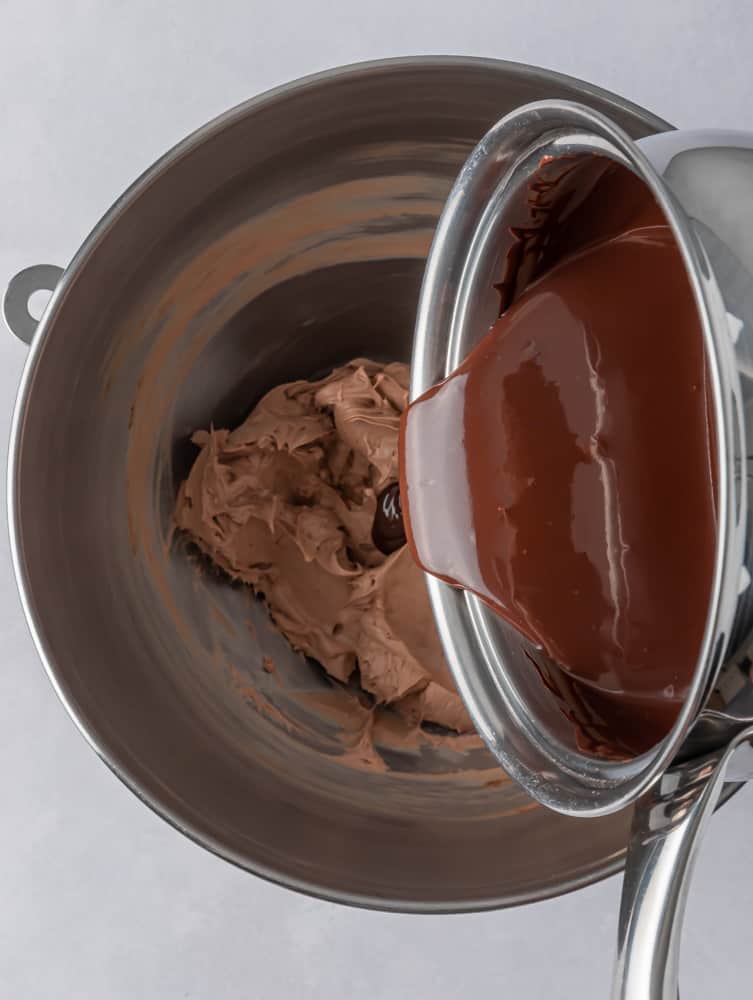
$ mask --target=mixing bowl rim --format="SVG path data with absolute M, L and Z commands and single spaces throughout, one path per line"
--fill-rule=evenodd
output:
M 48 648 L 40 615 L 35 608 L 23 552 L 20 505 L 17 496 L 17 477 L 23 445 L 23 427 L 43 346 L 73 284 L 111 227 L 152 184 L 182 158 L 243 118 L 294 94 L 325 84 L 329 85 L 366 74 L 405 69 L 437 70 L 459 68 L 497 71 L 522 78 L 534 76 L 546 83 L 574 88 L 582 99 L 597 98 L 639 118 L 649 127 L 661 132 L 673 127 L 645 109 L 609 91 L 567 75 L 532 65 L 484 57 L 421 55 L 358 62 L 313 73 L 268 90 L 233 107 L 191 132 L 148 167 L 112 204 L 81 244 L 56 286 L 34 336 L 20 382 L 12 420 L 7 479 L 7 497 L 11 555 L 22 607 L 39 657 L 55 691 L 82 736 L 108 768 L 150 809 L 189 839 L 227 861 L 266 880 L 324 900 L 381 911 L 442 914 L 485 911 L 529 903 L 565 894 L 615 874 L 623 867 L 624 851 L 559 883 L 502 897 L 461 900 L 412 900 L 341 891 L 294 877 L 280 869 L 250 861 L 181 819 L 171 808 L 143 789 L 141 781 L 124 762 L 99 743 L 96 726 L 81 713 L 52 649 Z

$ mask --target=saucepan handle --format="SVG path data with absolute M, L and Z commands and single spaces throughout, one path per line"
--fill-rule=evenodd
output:
M 682 923 L 694 862 L 707 824 L 719 799 L 725 780 L 741 781 L 753 776 L 753 731 L 752 727 L 743 731 L 725 748 L 708 756 L 671 768 L 637 804 L 626 863 L 619 920 L 617 961 L 613 989 L 613 1000 L 677 1000 Z
M 34 265 L 19 272 L 11 280 L 3 298 L 3 314 L 7 325 L 11 332 L 27 345 L 32 341 L 38 322 L 30 313 L 29 302 L 32 295 L 36 292 L 42 290 L 54 291 L 63 273 L 63 269 L 53 265 Z

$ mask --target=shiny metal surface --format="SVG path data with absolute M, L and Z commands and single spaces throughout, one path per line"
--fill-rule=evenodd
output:
M 588 108 L 562 102 L 547 102 L 520 109 L 498 123 L 479 144 L 459 175 L 441 219 L 427 265 L 418 314 L 411 389 L 415 396 L 450 372 L 484 334 L 497 303 L 493 283 L 510 244 L 509 214 L 527 189 L 542 157 L 598 152 L 633 169 L 647 182 L 665 213 L 684 256 L 706 339 L 716 423 L 719 470 L 719 542 L 707 625 L 690 694 L 670 735 L 652 751 L 628 762 L 610 762 L 579 750 L 571 724 L 553 703 L 525 655 L 526 642 L 473 597 L 431 579 L 430 595 L 451 666 L 482 735 L 505 767 L 537 800 L 569 815 L 603 815 L 633 803 L 678 756 L 695 723 L 708 730 L 704 709 L 712 709 L 728 740 L 741 720 L 724 710 L 730 698 L 751 683 L 738 667 L 746 662 L 751 621 L 751 544 L 753 524 L 747 493 L 753 419 L 750 407 L 753 335 L 753 246 L 738 190 L 753 191 L 753 142 L 749 137 L 726 133 L 664 133 L 636 143 L 610 120 Z
M 192 459 L 188 436 L 198 427 L 240 419 L 261 393 L 282 379 L 311 375 L 357 354 L 408 359 L 424 260 L 445 198 L 468 152 L 501 113 L 538 98 L 578 99 L 609 115 L 635 138 L 667 127 L 647 113 L 586 84 L 527 67 L 470 59 L 417 59 L 362 65 L 309 78 L 251 101 L 207 125 L 161 159 L 118 201 L 85 242 L 58 285 L 32 344 L 15 416 L 8 476 L 13 555 L 24 607 L 42 659 L 66 708 L 97 753 L 146 803 L 190 837 L 238 865 L 297 889 L 349 903 L 406 910 L 463 910 L 520 903 L 576 888 L 621 867 L 630 819 L 628 811 L 593 822 L 567 818 L 537 807 L 513 785 L 488 784 L 489 758 L 435 750 L 392 757 L 392 769 L 382 775 L 349 769 L 336 760 L 336 736 L 311 717 L 292 730 L 258 708 L 258 694 L 282 712 L 326 686 L 318 670 L 295 657 L 248 594 L 197 568 L 182 546 L 165 544 L 175 487 Z M 277 674 L 262 671 L 263 656 L 272 656 Z
M 625 875 L 618 933 L 618 953 L 613 1000 L 677 1000 L 682 925 L 692 871 L 705 829 L 722 792 L 725 780 L 745 781 L 753 778 L 753 727 L 748 727 L 722 749 L 703 757 L 672 768 L 645 795 L 636 808 Z
M 753 136 L 727 132 L 666 132 L 635 142 L 609 119 L 582 106 L 547 101 L 514 112 L 489 131 L 463 167 L 440 220 L 429 257 L 417 317 L 411 388 L 414 397 L 451 372 L 487 330 L 497 302 L 493 287 L 510 244 L 509 222 L 543 157 L 599 153 L 634 170 L 644 180 L 663 209 L 683 255 L 704 331 L 717 436 L 718 540 L 714 579 L 704 638 L 690 692 L 672 732 L 651 751 L 631 761 L 614 763 L 580 751 L 570 724 L 552 703 L 525 656 L 526 641 L 472 597 L 431 578 L 429 593 L 448 660 L 476 724 L 493 753 L 534 798 L 568 815 L 600 817 L 637 802 L 624 882 L 614 996 L 626 1000 L 674 1000 L 677 994 L 680 931 L 691 867 L 706 821 L 718 800 L 729 761 L 749 752 L 753 706 L 750 664 L 753 514 L 748 495 L 753 427 Z

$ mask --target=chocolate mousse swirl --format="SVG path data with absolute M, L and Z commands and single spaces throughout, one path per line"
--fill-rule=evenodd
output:
M 192 438 L 201 450 L 178 495 L 174 520 L 218 566 L 262 596 L 275 622 L 294 648 L 316 659 L 332 676 L 345 683 L 358 665 L 362 685 L 379 703 L 391 704 L 415 719 L 434 722 L 462 733 L 473 728 L 456 690 L 439 645 L 422 575 L 404 545 L 387 555 L 375 545 L 372 535 L 379 496 L 398 479 L 397 447 L 400 418 L 408 403 L 408 366 L 357 359 L 316 382 L 300 381 L 280 385 L 265 395 L 238 429 L 198 431 Z

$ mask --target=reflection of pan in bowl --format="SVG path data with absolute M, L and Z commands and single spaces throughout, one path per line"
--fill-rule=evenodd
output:
M 198 132 L 149 171 L 102 222 L 63 277 L 34 343 L 16 417 L 11 470 L 12 519 L 17 573 L 40 651 L 70 712 L 99 753 L 134 790 L 169 821 L 220 855 L 285 884 L 346 902 L 415 910 L 457 910 L 516 903 L 566 891 L 617 869 L 628 832 L 626 815 L 580 823 L 533 806 L 511 782 L 500 784 L 486 751 L 449 740 L 417 751 L 385 750 L 391 768 L 378 774 L 346 766 L 336 756 L 344 738 L 333 730 L 342 693 L 290 650 L 247 591 L 198 568 L 182 543 L 167 546 L 175 490 L 195 454 L 187 439 L 195 428 L 238 422 L 258 396 L 282 380 L 313 375 L 358 355 L 407 360 L 423 263 L 446 192 L 471 146 L 501 114 L 522 103 L 546 97 L 574 98 L 606 111 L 635 137 L 663 128 L 662 122 L 602 91 L 541 71 L 487 60 L 401 60 L 336 71 L 291 85 L 243 106 Z M 315 708 L 325 696 L 334 708 L 324 717 Z M 272 657 L 275 673 L 264 672 L 263 657 Z

